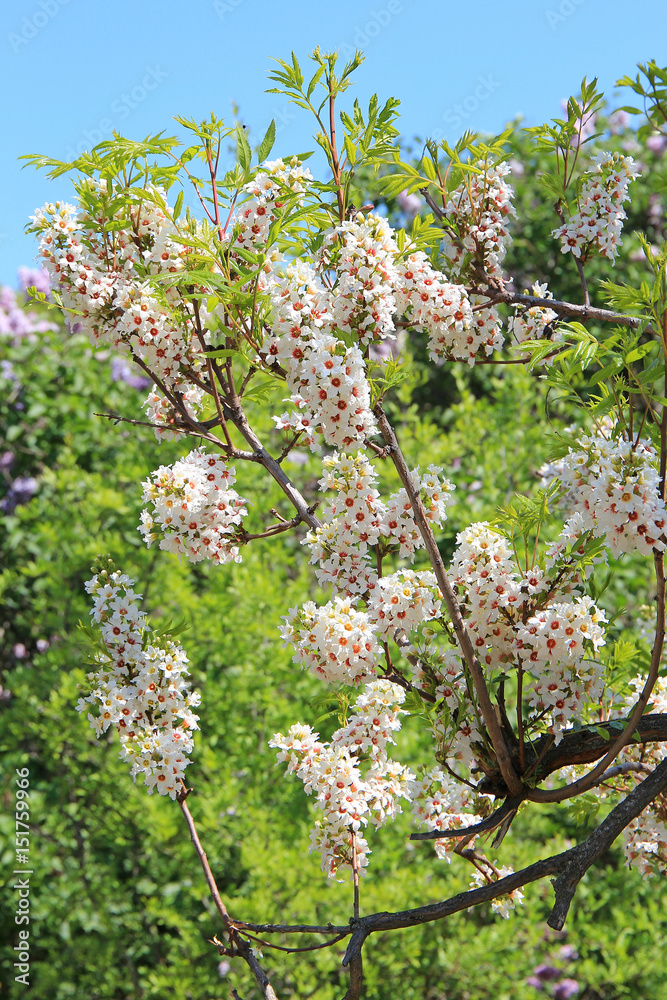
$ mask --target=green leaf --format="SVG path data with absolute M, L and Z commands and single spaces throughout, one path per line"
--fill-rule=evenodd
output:
M 237 141 L 237 158 L 243 170 L 247 173 L 250 169 L 252 156 L 250 146 L 243 126 L 238 126 L 236 131 Z
M 276 130 L 275 121 L 273 118 L 257 150 L 257 157 L 260 164 L 268 158 L 275 142 Z
M 178 195 L 176 201 L 174 205 L 173 214 L 173 218 L 175 222 L 178 218 L 182 208 L 183 203 L 184 193 L 182 189 Z

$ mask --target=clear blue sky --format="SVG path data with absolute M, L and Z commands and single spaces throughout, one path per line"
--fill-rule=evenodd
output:
M 494 132 L 519 113 L 531 124 L 560 114 L 560 100 L 577 90 L 583 75 L 596 76 L 611 96 L 615 80 L 649 58 L 667 65 L 667 5 L 664 0 L 493 0 L 340 0 L 333 4 L 302 0 L 13 0 L 2 4 L 0 19 L 0 71 L 3 119 L 0 189 L 0 282 L 14 284 L 17 266 L 34 261 L 34 242 L 22 232 L 32 210 L 45 201 L 71 197 L 69 181 L 49 182 L 31 167 L 22 171 L 16 157 L 28 152 L 43 152 L 66 160 L 99 140 L 106 130 L 116 129 L 135 139 L 164 129 L 173 134 L 175 113 L 200 118 L 212 112 L 231 117 L 232 101 L 256 138 L 275 116 L 279 128 L 275 155 L 312 148 L 309 122 L 280 96 L 265 94 L 272 57 L 288 58 L 292 48 L 303 61 L 317 43 L 325 50 L 363 48 L 367 56 L 355 89 L 362 100 L 375 90 L 381 97 L 398 96 L 403 104 L 402 131 L 406 137 L 435 135 L 454 141 L 465 128 Z

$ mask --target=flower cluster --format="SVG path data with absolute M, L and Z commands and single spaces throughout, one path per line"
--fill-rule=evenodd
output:
M 287 774 L 294 773 L 303 781 L 306 792 L 315 794 L 322 818 L 316 822 L 311 839 L 311 849 L 320 849 L 323 869 L 331 878 L 343 867 L 363 872 L 370 852 L 367 841 L 359 832 L 371 822 L 378 829 L 401 812 L 400 798 L 410 799 L 413 776 L 406 767 L 388 758 L 386 745 L 394 742 L 393 733 L 400 729 L 401 705 L 406 697 L 401 687 L 385 680 L 377 680 L 366 685 L 353 706 L 355 711 L 345 726 L 335 731 L 329 744 L 320 742 L 319 735 L 307 726 L 293 725 L 286 737 L 277 732 L 268 744 L 278 750 L 278 761 L 287 763 Z
M 450 195 L 445 210 L 448 226 L 444 233 L 442 252 L 449 263 L 450 274 L 458 281 L 472 281 L 475 285 L 488 284 L 490 280 L 502 282 L 502 263 L 511 239 L 506 219 L 516 215 L 511 199 L 514 192 L 504 179 L 510 171 L 509 164 L 502 162 L 495 164 L 479 162 L 476 167 Z M 483 307 L 484 298 L 474 294 L 471 298 L 471 306 L 475 307 L 472 336 L 478 344 L 484 344 L 486 353 L 490 354 L 503 345 L 503 338 L 500 318 L 495 306 Z
M 520 607 L 522 600 L 522 583 L 517 572 L 512 551 L 505 537 L 485 522 L 476 522 L 457 535 L 457 546 L 451 563 L 451 578 L 459 593 L 461 603 L 467 614 L 467 625 L 480 660 L 489 670 L 514 662 L 516 643 L 511 611 Z M 539 589 L 541 573 L 538 567 L 529 574 L 527 585 L 535 592 Z
M 155 287 L 147 282 L 149 276 L 179 272 L 183 266 L 183 248 L 169 210 L 147 200 L 131 210 L 129 219 L 112 215 L 112 221 L 125 224 L 109 233 L 100 232 L 96 221 L 85 211 L 78 212 L 72 205 L 60 203 L 45 205 L 34 214 L 33 222 L 40 235 L 39 253 L 62 297 L 65 309 L 75 312 L 78 325 L 94 345 L 107 345 L 138 360 L 157 376 L 166 390 L 167 396 L 153 392 L 146 403 L 149 418 L 155 423 L 166 427 L 178 420 L 172 400 L 180 394 L 186 394 L 185 404 L 191 416 L 196 414 L 203 392 L 189 382 L 184 369 L 189 366 L 198 371 L 202 362 L 195 345 L 191 307 L 181 299 L 175 289 L 166 290 L 163 298 L 158 298 Z M 89 182 L 90 192 L 99 198 L 101 214 L 108 199 L 105 181 Z M 157 429 L 157 436 L 174 437 L 172 431 Z M 160 201 L 162 193 L 156 189 L 152 194 Z
M 371 397 L 362 354 L 356 344 L 348 347 L 331 333 L 332 319 L 330 297 L 314 267 L 308 263 L 297 262 L 288 267 L 284 276 L 271 283 L 270 294 L 274 314 L 272 333 L 265 346 L 267 363 L 281 363 L 285 371 L 294 411 L 274 418 L 279 428 L 289 428 L 302 433 L 312 447 L 315 442 L 315 432 L 320 429 L 327 443 L 336 447 L 347 447 L 363 441 L 374 429 L 375 421 L 370 409 Z
M 133 589 L 133 581 L 118 571 L 104 571 L 94 576 L 85 586 L 93 598 L 92 618 L 98 625 L 106 652 L 96 655 L 97 670 L 88 674 L 91 692 L 79 700 L 76 710 L 83 712 L 93 705 L 98 713 L 88 712 L 88 719 L 98 738 L 113 726 L 119 733 L 122 759 L 130 763 L 133 779 L 141 774 L 150 794 L 154 789 L 175 799 L 193 745 L 191 730 L 197 728 L 198 717 L 191 710 L 199 704 L 199 695 L 190 691 L 188 685 L 187 655 L 179 644 L 163 637 L 152 642 L 145 614 L 138 608 L 138 596 Z
M 430 663 L 430 677 L 425 677 L 422 670 L 415 679 L 419 686 L 428 690 L 436 679 L 434 694 L 437 713 L 433 727 L 439 753 L 453 762 L 459 761 L 469 768 L 474 767 L 477 756 L 476 744 L 483 745 L 476 708 L 470 697 L 460 651 L 448 648 L 439 655 L 437 663 Z
M 423 541 L 415 522 L 411 503 L 405 488 L 401 488 L 397 493 L 391 495 L 387 503 L 382 533 L 394 544 L 398 544 L 400 556 L 413 559 L 415 550 L 422 547 Z M 418 466 L 411 473 L 412 484 L 419 493 L 427 519 L 433 527 L 441 527 L 447 517 L 446 509 L 452 502 L 452 494 L 455 487 L 449 480 L 441 477 L 442 468 L 430 464 L 422 475 Z
M 479 888 L 493 883 L 515 872 L 511 867 L 504 866 L 498 867 L 498 862 L 492 863 L 485 861 L 483 870 L 477 869 L 473 875 L 470 884 L 470 888 Z M 517 888 L 502 896 L 491 900 L 492 910 L 503 918 L 508 920 L 511 911 L 516 908 L 517 903 L 523 904 L 524 894 L 521 888 Z
M 463 182 L 451 193 L 446 206 L 446 215 L 449 225 L 443 240 L 443 253 L 449 261 L 452 273 L 459 277 L 470 274 L 472 268 L 477 267 L 487 278 L 502 278 L 501 265 L 511 239 L 506 219 L 517 216 L 512 203 L 513 190 L 504 179 L 511 171 L 509 164 L 503 162 L 492 164 L 479 162 L 475 171 L 467 174 Z
M 370 562 L 369 547 L 381 541 L 386 547 L 398 546 L 400 555 L 413 558 L 415 552 L 423 543 L 415 523 L 411 503 L 404 488 L 383 502 L 376 488 L 377 474 L 365 454 L 360 450 L 355 456 L 336 453 L 323 461 L 325 475 L 320 481 L 321 490 L 335 490 L 336 494 L 322 510 L 320 527 L 308 533 L 304 541 L 311 551 L 310 561 L 320 565 L 316 571 L 318 580 L 324 586 L 331 584 L 336 591 L 349 596 L 362 595 L 373 591 L 377 583 L 377 576 Z M 442 469 L 430 465 L 424 473 L 417 468 L 411 472 L 413 484 L 419 492 L 428 518 L 434 526 L 440 526 L 446 519 L 446 508 L 451 503 L 452 483 L 441 477 Z
M 426 331 L 429 337 L 429 354 L 433 361 L 444 358 L 466 361 L 472 366 L 481 347 L 489 354 L 495 345 L 482 336 L 474 323 L 471 305 L 464 285 L 449 283 L 441 273 L 435 270 L 423 251 L 413 251 L 398 266 L 399 284 L 396 291 L 396 306 L 399 314 L 405 314 L 414 328 Z
M 326 237 L 321 255 L 322 265 L 326 268 L 335 267 L 338 280 L 332 303 L 332 314 L 335 325 L 342 331 L 355 333 L 362 345 L 390 337 L 395 330 L 393 318 L 396 309 L 395 290 L 398 279 L 395 261 L 398 248 L 393 237 L 393 230 L 384 218 L 375 214 L 365 215 L 359 212 L 352 220 L 344 222 Z
M 635 868 L 645 877 L 667 874 L 667 796 L 663 793 L 650 803 L 636 819 L 623 831 L 624 849 L 628 865 Z M 649 768 L 657 766 L 667 755 L 667 746 L 663 743 L 629 745 L 625 747 L 619 761 L 640 762 Z M 645 711 L 649 713 L 667 714 L 667 677 L 659 676 L 656 680 Z M 615 714 L 625 716 L 633 709 L 637 698 L 645 685 L 646 676 L 637 676 L 630 681 L 632 693 L 628 695 L 621 710 Z M 630 777 L 640 779 L 645 776 L 641 774 Z M 649 636 L 651 643 L 655 636 Z
M 240 562 L 238 546 L 234 544 L 237 529 L 247 512 L 244 501 L 232 487 L 235 480 L 234 470 L 227 467 L 224 462 L 198 448 L 172 466 L 160 466 L 143 485 L 143 498 L 154 509 L 142 511 L 140 530 L 148 546 L 160 537 L 160 548 L 183 555 L 193 563 L 207 558 L 219 563 Z
M 639 175 L 638 168 L 631 157 L 619 153 L 601 152 L 595 159 L 593 169 L 585 173 L 579 201 L 579 210 L 571 216 L 570 220 L 551 233 L 561 241 L 561 253 L 570 253 L 585 261 L 595 249 L 614 262 L 621 242 L 622 223 L 627 216 L 622 206 L 628 199 L 628 188 L 631 181 Z
M 369 614 L 371 621 L 375 623 L 380 636 L 388 636 L 397 628 L 409 632 L 418 627 L 421 623 L 435 618 L 439 615 L 442 596 L 433 573 L 429 571 L 416 572 L 404 569 L 380 579 L 370 598 L 369 605 Z
M 557 477 L 570 492 L 575 509 L 581 516 L 584 529 L 604 538 L 615 557 L 624 552 L 638 551 L 649 556 L 653 549 L 665 550 L 664 534 L 667 518 L 664 501 L 659 494 L 659 478 L 656 453 L 649 442 L 641 440 L 634 444 L 622 436 L 614 438 L 612 425 L 607 422 L 589 436 L 581 435 L 569 450 L 556 473 Z
M 40 318 L 35 312 L 23 309 L 14 290 L 6 286 L 0 286 L 0 341 L 5 338 L 15 343 L 27 338 L 34 341 L 36 334 L 58 330 L 56 325 Z M 45 272 L 37 270 L 34 274 L 43 276 Z M 42 285 L 44 285 L 44 280 L 42 276 Z M 46 285 L 48 290 L 48 281 Z
M 322 490 L 335 490 L 336 494 L 321 512 L 321 526 L 308 533 L 303 543 L 310 548 L 310 562 L 319 564 L 316 574 L 321 586 L 332 585 L 335 591 L 349 596 L 364 594 L 375 587 L 377 578 L 369 560 L 368 547 L 377 543 L 382 530 L 385 507 L 375 486 L 377 474 L 364 452 L 359 451 L 355 456 L 337 453 L 323 459 L 324 475 L 319 484 Z
M 558 744 L 567 725 L 574 718 L 580 717 L 583 703 L 599 701 L 604 689 L 603 667 L 598 663 L 584 658 L 586 649 L 589 645 L 595 650 L 605 643 L 604 632 L 600 624 L 606 621 L 604 613 L 596 607 L 591 598 L 583 596 L 570 603 L 555 603 L 528 619 L 526 624 L 518 628 L 517 645 L 534 680 L 528 687 L 529 703 L 540 712 L 547 710 L 552 721 L 550 731 L 554 733 Z
M 625 856 L 629 866 L 636 868 L 644 878 L 653 875 L 664 876 L 667 872 L 667 802 L 663 794 L 625 828 L 623 835 Z
M 581 581 L 575 558 L 568 551 L 568 545 L 582 533 L 581 519 L 575 514 L 576 525 L 566 522 L 563 533 L 548 549 L 544 569 L 537 565 L 520 575 L 507 539 L 484 522 L 473 524 L 457 536 L 458 546 L 454 554 L 451 573 L 474 645 L 480 660 L 489 671 L 520 667 L 529 675 L 523 689 L 537 715 L 542 715 L 558 743 L 566 726 L 574 717 L 581 717 L 583 705 L 598 700 L 603 690 L 602 666 L 586 658 L 589 650 L 596 651 L 605 641 L 602 625 L 607 619 L 588 596 L 572 596 Z
M 429 830 L 447 831 L 463 829 L 481 822 L 483 817 L 474 811 L 488 798 L 476 794 L 472 789 L 437 767 L 425 773 L 421 779 L 415 781 L 413 797 L 413 811 L 417 821 Z M 451 855 L 456 845 L 456 839 L 436 839 L 433 844 L 437 856 L 451 862 Z
M 277 213 L 283 206 L 285 199 L 296 195 L 298 200 L 313 179 L 309 169 L 303 167 L 301 162 L 296 156 L 287 164 L 281 159 L 263 162 L 261 169 L 250 182 L 243 187 L 243 191 L 252 197 L 244 202 L 237 214 L 236 221 L 239 230 L 235 234 L 238 245 L 249 250 L 258 250 L 266 247 L 270 227 L 277 217 Z
M 350 599 L 337 596 L 334 600 L 319 608 L 311 601 L 306 602 L 302 608 L 292 608 L 284 619 L 286 624 L 280 628 L 285 644 L 292 643 L 296 650 L 294 661 L 310 668 L 314 674 L 329 683 L 342 683 L 356 685 L 375 673 L 378 651 L 375 627 L 366 612 L 356 610 Z

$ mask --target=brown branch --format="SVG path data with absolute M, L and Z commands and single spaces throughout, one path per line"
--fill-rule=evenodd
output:
M 432 830 L 425 832 L 414 833 L 409 836 L 411 840 L 420 841 L 469 837 L 493 830 L 516 811 L 522 800 L 518 798 L 506 800 L 501 807 L 479 823 L 470 826 L 444 831 Z
M 268 978 L 256 959 L 248 942 L 240 937 L 222 899 L 206 855 L 201 844 L 193 818 L 186 801 L 191 790 L 186 787 L 184 782 L 181 782 L 182 788 L 176 797 L 187 824 L 192 842 L 199 858 L 210 893 L 229 938 L 231 953 L 240 955 L 248 964 L 255 978 L 265 1000 L 278 1000 Z
M 139 420 L 112 413 L 108 413 L 94 412 L 94 415 L 111 420 L 115 423 L 126 422 L 133 426 L 144 426 L 165 431 L 165 425 L 152 422 Z M 176 433 L 183 433 L 189 436 L 201 437 L 208 441 L 212 436 L 204 433 L 196 432 L 184 427 L 168 427 L 169 430 Z M 217 418 L 214 423 L 206 422 L 201 424 L 202 427 L 209 428 L 217 425 Z
M 617 806 L 594 832 L 580 845 L 566 853 L 567 861 L 554 883 L 555 903 L 547 924 L 557 930 L 562 929 L 579 882 L 597 858 L 608 849 L 619 834 L 652 801 L 667 787 L 667 758 Z
M 330 924 L 324 925 L 298 924 L 292 925 L 258 924 L 250 922 L 235 920 L 234 924 L 240 931 L 249 930 L 260 934 L 273 933 L 281 933 L 285 934 L 294 933 L 311 933 L 333 935 L 340 936 L 352 933 L 349 925 L 334 925 Z
M 239 537 L 244 544 L 254 540 L 273 536 L 289 530 L 299 525 L 303 521 L 300 514 L 289 520 L 281 519 L 278 523 L 270 526 L 261 533 L 251 534 L 242 529 L 239 533 Z M 317 504 L 307 509 L 313 512 Z
M 240 401 L 237 396 L 232 400 L 227 402 L 230 408 L 230 419 L 250 446 L 255 456 L 255 460 L 268 471 L 284 492 L 303 521 L 314 529 L 318 527 L 320 523 L 310 507 L 279 464 L 264 447 L 256 434 L 249 425 Z
M 366 938 L 372 933 L 411 927 L 441 919 L 476 905 L 495 899 L 549 875 L 560 875 L 554 884 L 556 899 L 548 924 L 557 929 L 562 928 L 577 885 L 585 873 L 610 846 L 623 830 L 659 795 L 667 789 L 667 759 L 665 759 L 612 810 L 596 830 L 580 844 L 561 853 L 539 861 L 487 885 L 460 893 L 443 901 L 394 913 L 380 912 L 350 921 L 350 927 L 303 925 L 259 925 L 236 923 L 240 931 L 245 927 L 267 933 L 336 933 L 341 937 L 348 933 L 351 937 L 343 961 L 357 977 L 361 975 L 361 951 Z M 348 991 L 344 1000 L 355 1000 L 360 994 Z
M 642 319 L 615 312 L 611 310 L 573 303 L 555 299 L 549 299 L 538 296 L 513 292 L 506 289 L 491 290 L 475 289 L 477 294 L 488 296 L 489 300 L 487 306 L 500 303 L 507 304 L 520 304 L 529 307 L 538 306 L 546 309 L 550 309 L 562 316 L 571 316 L 583 319 L 591 319 L 603 322 L 609 322 L 635 329 L 641 324 Z M 653 332 L 651 327 L 647 327 L 646 332 Z
M 608 754 L 612 738 L 618 731 L 619 724 L 626 728 L 628 719 L 621 719 L 597 724 L 593 728 L 586 727 L 576 731 L 570 730 L 566 731 L 560 743 L 554 746 L 553 734 L 547 734 L 538 741 L 527 745 L 527 751 L 537 756 L 535 762 L 527 769 L 526 778 L 532 773 L 536 776 L 535 780 L 541 781 L 562 767 L 592 763 Z M 667 715 L 656 714 L 643 715 L 632 731 L 627 745 L 641 745 L 649 743 L 667 742 Z M 481 779 L 477 786 L 477 792 L 501 795 L 504 788 L 501 775 L 497 772 Z M 597 784 L 605 769 L 601 770 L 593 784 Z M 516 758 L 513 763 L 519 764 Z
M 395 434 L 379 402 L 374 410 L 379 426 L 400 478 L 412 505 L 416 525 L 419 529 L 441 590 L 461 649 L 474 684 L 484 721 L 490 737 L 503 778 L 511 795 L 520 796 L 522 787 L 511 759 L 504 735 L 493 708 L 481 665 L 476 654 L 453 589 L 447 577 L 442 559 L 418 492 L 414 486 L 411 475 L 401 451 Z
M 349 929 L 346 930 L 333 939 L 318 944 L 293 948 L 288 947 L 271 943 L 254 935 L 248 931 L 244 930 L 242 932 L 245 936 L 255 941 L 264 947 L 289 953 L 308 952 L 325 948 L 331 946 L 349 935 Z
M 342 962 L 343 966 L 350 966 L 350 985 L 342 1000 L 356 1000 L 360 997 L 363 981 L 362 947 L 369 932 L 364 928 L 362 920 L 354 920 L 350 922 L 352 927 L 352 935 Z
M 548 924 L 559 929 L 563 925 L 567 908 L 563 913 L 563 905 L 572 880 L 576 881 L 569 898 L 568 907 L 578 882 L 586 871 L 609 847 L 626 826 L 652 801 L 667 788 L 667 758 L 617 806 L 612 810 L 600 826 L 582 843 L 566 851 L 528 866 L 491 884 L 459 894 L 444 901 L 400 912 L 371 914 L 360 919 L 358 928 L 370 933 L 409 927 L 440 919 L 483 902 L 489 901 L 548 875 L 563 873 L 557 893 L 557 902 Z

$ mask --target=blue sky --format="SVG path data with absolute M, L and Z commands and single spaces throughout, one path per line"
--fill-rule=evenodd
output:
M 465 128 L 494 132 L 519 113 L 531 124 L 560 114 L 560 100 L 577 90 L 583 76 L 597 77 L 611 97 L 617 76 L 633 72 L 636 62 L 651 59 L 667 65 L 667 4 L 662 0 L 496 0 L 375 0 L 340 0 L 335 4 L 286 0 L 279 4 L 262 0 L 14 0 L 3 5 L 0 20 L 0 72 L 4 129 L 0 167 L 0 283 L 15 284 L 17 266 L 34 261 L 34 243 L 22 230 L 34 208 L 48 200 L 71 197 L 68 179 L 51 182 L 30 167 L 22 171 L 17 159 L 23 153 L 42 152 L 67 160 L 117 130 L 135 139 L 162 130 L 174 134 L 173 114 L 203 118 L 212 111 L 231 118 L 232 101 L 254 137 L 260 137 L 273 116 L 279 128 L 274 155 L 312 149 L 310 122 L 282 97 L 265 93 L 272 57 L 288 58 L 292 49 L 303 62 L 315 45 L 348 53 L 360 46 L 367 58 L 357 77 L 356 92 L 362 101 L 375 91 L 381 96 L 401 98 L 403 135 L 435 136 L 455 140 Z

